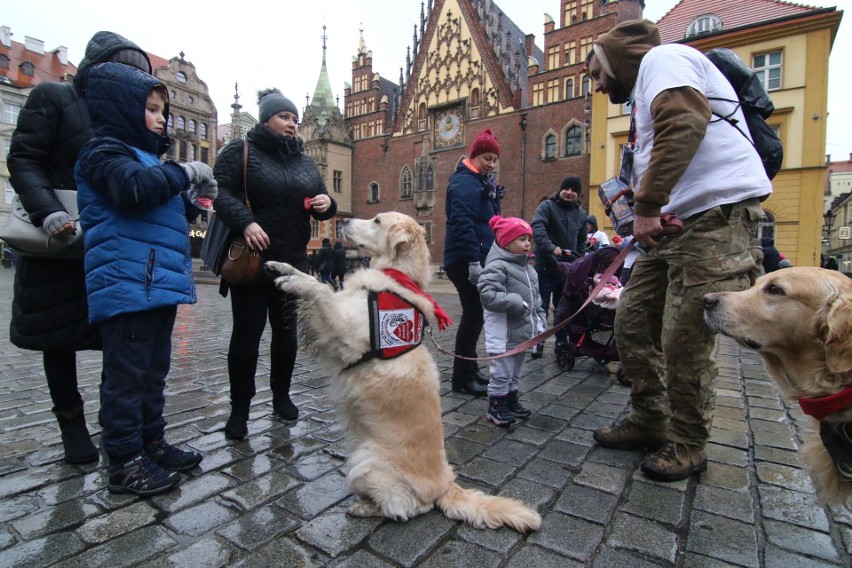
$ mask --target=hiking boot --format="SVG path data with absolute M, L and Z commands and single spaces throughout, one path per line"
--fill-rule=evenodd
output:
M 486 416 L 487 420 L 500 427 L 507 427 L 516 421 L 514 415 L 508 410 L 507 403 L 508 396 L 499 397 L 493 396 L 495 397 L 489 397 L 489 407 Z
M 147 497 L 163 493 L 176 486 L 180 481 L 180 475 L 175 472 L 169 472 L 162 469 L 150 460 L 145 452 L 141 452 L 127 461 L 111 464 L 109 471 L 108 491 L 112 493 L 131 493 L 143 497 Z
M 707 469 L 706 451 L 691 448 L 676 442 L 668 441 L 663 448 L 651 455 L 646 462 L 642 464 L 641 469 L 646 476 L 652 479 L 666 482 L 682 480 L 694 474 L 701 473 Z
M 519 392 L 517 391 L 511 391 L 507 397 L 507 408 L 511 414 L 513 414 L 516 418 L 525 419 L 529 418 L 531 414 L 531 411 L 523 406 L 522 405 L 519 400 Z
M 202 461 L 203 457 L 200 453 L 182 450 L 175 447 L 166 442 L 164 437 L 156 441 L 145 443 L 143 447 L 145 453 L 152 462 L 162 469 L 175 472 L 185 472 L 194 468 Z
M 654 451 L 662 447 L 666 441 L 666 431 L 662 428 L 651 428 L 631 422 L 627 417 L 614 426 L 594 431 L 593 438 L 600 445 L 607 448 L 623 450 L 645 449 Z

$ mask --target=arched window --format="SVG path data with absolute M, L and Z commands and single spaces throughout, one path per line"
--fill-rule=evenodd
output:
M 207 124 L 205 123 L 200 123 L 200 138 L 203 140 L 207 140 Z
M 173 129 L 173 122 L 174 124 L 173 118 L 174 118 L 172 114 L 169 114 L 168 118 L 167 127 L 169 129 Z
M 196 131 L 196 121 L 192 119 L 191 118 L 188 122 L 188 132 L 191 133 L 195 133 Z
M 581 89 L 581 96 L 585 97 L 586 95 L 590 93 L 590 80 L 589 76 L 584 76 L 582 80 Z
M 434 169 L 431 164 L 426 171 L 426 188 L 425 186 L 426 191 L 434 191 Z
M 20 68 L 23 75 L 30 76 L 34 76 L 34 66 L 30 61 L 26 61 L 20 64 Z
M 583 146 L 582 141 L 582 128 L 577 125 L 567 128 L 565 135 L 565 150 L 564 157 L 581 155 Z
M 545 159 L 555 159 L 557 152 L 557 139 L 556 135 L 552 134 L 548 134 L 545 139 Z
M 411 199 L 413 196 L 413 176 L 411 168 L 407 165 L 403 167 L 400 177 L 400 199 Z
M 565 99 L 570 99 L 574 98 L 574 79 L 567 79 L 565 83 Z
M 182 116 L 178 116 L 177 121 L 177 130 L 184 130 L 185 128 L 185 120 Z
M 422 119 L 426 118 L 426 104 L 421 102 L 418 108 L 418 119 Z
M 476 107 L 480 105 L 480 92 L 478 88 L 474 88 L 470 94 L 470 106 Z
M 379 202 L 379 185 L 374 182 L 369 185 L 368 200 L 369 203 L 375 203 Z
M 8 56 L 4 54 L 0 54 L 0 69 L 8 70 L 9 68 L 9 61 L 10 61 Z
M 722 29 L 723 27 L 721 20 L 715 14 L 704 14 L 694 19 L 689 25 L 686 32 L 685 37 L 689 37 L 717 31 Z

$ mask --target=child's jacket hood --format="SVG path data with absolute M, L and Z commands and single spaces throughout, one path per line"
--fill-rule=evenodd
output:
M 608 32 L 598 37 L 594 44 L 595 53 L 604 71 L 618 81 L 625 89 L 627 93 L 631 93 L 636 82 L 641 61 L 645 54 L 653 48 L 661 44 L 660 34 L 656 25 L 648 20 L 631 20 L 617 25 Z
M 161 86 L 166 97 L 168 92 L 158 79 L 137 69 L 123 64 L 110 62 L 96 65 L 89 71 L 86 83 L 86 98 L 93 128 L 96 136 L 113 138 L 140 149 L 158 156 L 166 152 L 170 145 L 168 136 L 158 134 L 147 129 L 145 116 L 147 99 L 150 93 L 156 86 Z M 169 104 L 167 100 L 164 112 L 165 116 L 169 117 Z

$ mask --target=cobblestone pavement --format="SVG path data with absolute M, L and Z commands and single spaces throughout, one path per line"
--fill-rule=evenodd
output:
M 268 336 L 264 344 L 248 439 L 238 442 L 225 440 L 222 430 L 229 411 L 225 355 L 230 326 L 229 302 L 218 296 L 216 286 L 199 285 L 199 304 L 179 309 L 166 408 L 169 440 L 201 451 L 205 456 L 200 468 L 185 475 L 176 491 L 145 500 L 107 493 L 104 463 L 80 467 L 65 464 L 38 353 L 17 350 L 7 341 L 13 269 L 0 269 L 0 510 L 0 567 L 61 566 L 217 567 L 221 566 L 446 567 L 702 567 L 735 566 L 760 567 L 849 566 L 852 549 L 852 512 L 817 507 L 811 485 L 797 463 L 798 425 L 805 423 L 799 409 L 782 402 L 759 357 L 728 340 L 720 340 L 717 404 L 707 473 L 687 481 L 665 484 L 648 481 L 639 470 L 641 453 L 607 450 L 594 445 L 592 431 L 615 421 L 629 410 L 628 390 L 616 382 L 613 370 L 582 358 L 571 372 L 559 372 L 549 343 L 542 359 L 528 362 L 522 399 L 535 413 L 512 431 L 498 429 L 484 422 L 485 402 L 449 392 L 448 356 L 435 355 L 444 377 L 441 387 L 447 452 L 463 486 L 522 499 L 543 513 L 542 531 L 524 537 L 510 530 L 477 530 L 433 512 L 405 523 L 346 518 L 344 512 L 351 502 L 340 474 L 345 452 L 327 395 L 328 377 L 318 374 L 309 358 L 299 356 L 292 392 L 303 418 L 291 425 L 272 419 L 268 374 Z M 80 377 L 90 429 L 97 433 L 99 353 L 84 353 L 80 358 Z M 460 305 L 446 280 L 438 280 L 430 290 L 455 319 Z M 452 350 L 453 331 L 440 334 L 441 345 Z

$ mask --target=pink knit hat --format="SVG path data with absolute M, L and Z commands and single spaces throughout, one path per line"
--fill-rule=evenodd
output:
M 490 129 L 485 129 L 475 138 L 471 146 L 470 155 L 471 160 L 477 156 L 484 153 L 489 152 L 493 153 L 499 157 L 500 148 L 496 138 Z
M 504 248 L 515 239 L 525 234 L 532 237 L 532 231 L 531 227 L 525 220 L 514 217 L 503 217 L 495 214 L 489 221 L 489 225 L 494 233 L 499 247 Z

